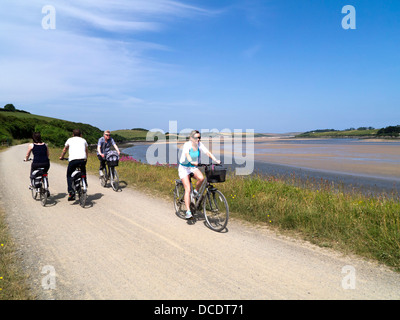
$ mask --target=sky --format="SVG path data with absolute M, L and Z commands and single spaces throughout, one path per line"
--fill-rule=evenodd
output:
M 328 129 L 342 130 L 352 127 L 371 126 L 377 128 L 400 124 L 400 0 L 113 0 L 0 0 L 0 107 L 12 102 L 16 108 L 36 114 L 91 124 L 103 130 L 142 128 L 169 131 L 171 121 L 176 121 L 178 131 L 188 128 L 203 130 L 253 130 L 261 133 L 281 133 Z M 351 5 L 355 11 L 341 11 L 347 5 Z M 352 28 L 343 28 L 353 23 Z

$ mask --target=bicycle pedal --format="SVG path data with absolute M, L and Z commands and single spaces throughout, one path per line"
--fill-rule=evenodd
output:
M 196 220 L 193 216 L 191 217 L 187 219 L 186 218 L 187 224 L 191 225 L 195 224 Z

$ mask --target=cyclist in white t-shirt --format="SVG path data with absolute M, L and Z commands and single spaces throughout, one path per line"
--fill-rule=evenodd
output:
M 68 201 L 75 200 L 75 195 L 74 191 L 72 187 L 72 178 L 71 176 L 77 167 L 81 167 L 82 176 L 86 177 L 86 166 L 88 151 L 88 145 L 85 139 L 81 138 L 81 133 L 79 129 L 75 129 L 73 132 L 73 137 L 68 139 L 65 144 L 65 146 L 60 157 L 61 161 L 64 157 L 64 156 L 67 151 L 70 153 L 68 158 L 69 162 L 67 170 L 67 185 L 69 197 L 68 196 Z
M 193 177 L 197 180 L 196 185 L 194 192 L 196 194 L 199 189 L 204 181 L 204 177 L 201 171 L 196 167 L 199 163 L 200 151 L 204 152 L 207 156 L 217 163 L 219 164 L 221 162 L 215 158 L 204 145 L 200 142 L 201 138 L 200 132 L 197 130 L 193 130 L 190 135 L 189 141 L 184 144 L 182 149 L 182 153 L 180 158 L 178 170 L 179 176 L 184 186 L 185 190 L 184 200 L 187 209 L 186 216 L 187 219 L 191 218 L 192 214 L 190 210 L 190 192 L 191 188 L 190 184 L 189 175 L 193 173 Z

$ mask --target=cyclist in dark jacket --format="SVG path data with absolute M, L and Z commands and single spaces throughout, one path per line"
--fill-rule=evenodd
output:
M 118 153 L 118 155 L 120 155 L 120 151 L 117 145 L 111 136 L 111 134 L 110 130 L 106 130 L 104 133 L 103 137 L 99 138 L 97 148 L 97 156 L 100 162 L 100 169 L 99 167 L 100 174 L 102 174 L 102 170 L 105 168 L 106 158 L 107 153 L 110 151 L 112 145 Z
M 39 168 L 43 168 L 45 173 L 47 173 L 50 167 L 49 152 L 48 148 L 46 144 L 42 142 L 42 140 L 40 132 L 34 132 L 32 138 L 34 143 L 29 144 L 27 153 L 24 161 L 28 161 L 31 153 L 33 154 L 33 160 L 31 166 L 31 176 L 33 171 Z

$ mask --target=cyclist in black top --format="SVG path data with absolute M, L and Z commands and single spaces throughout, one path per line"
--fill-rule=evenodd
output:
M 30 154 L 32 153 L 34 157 L 32 162 L 31 169 L 31 175 L 34 170 L 39 168 L 43 168 L 45 173 L 47 173 L 50 167 L 49 152 L 48 148 L 46 144 L 42 142 L 42 140 L 40 132 L 34 132 L 32 137 L 33 141 L 33 143 L 28 146 L 28 150 L 24 161 L 28 161 Z

